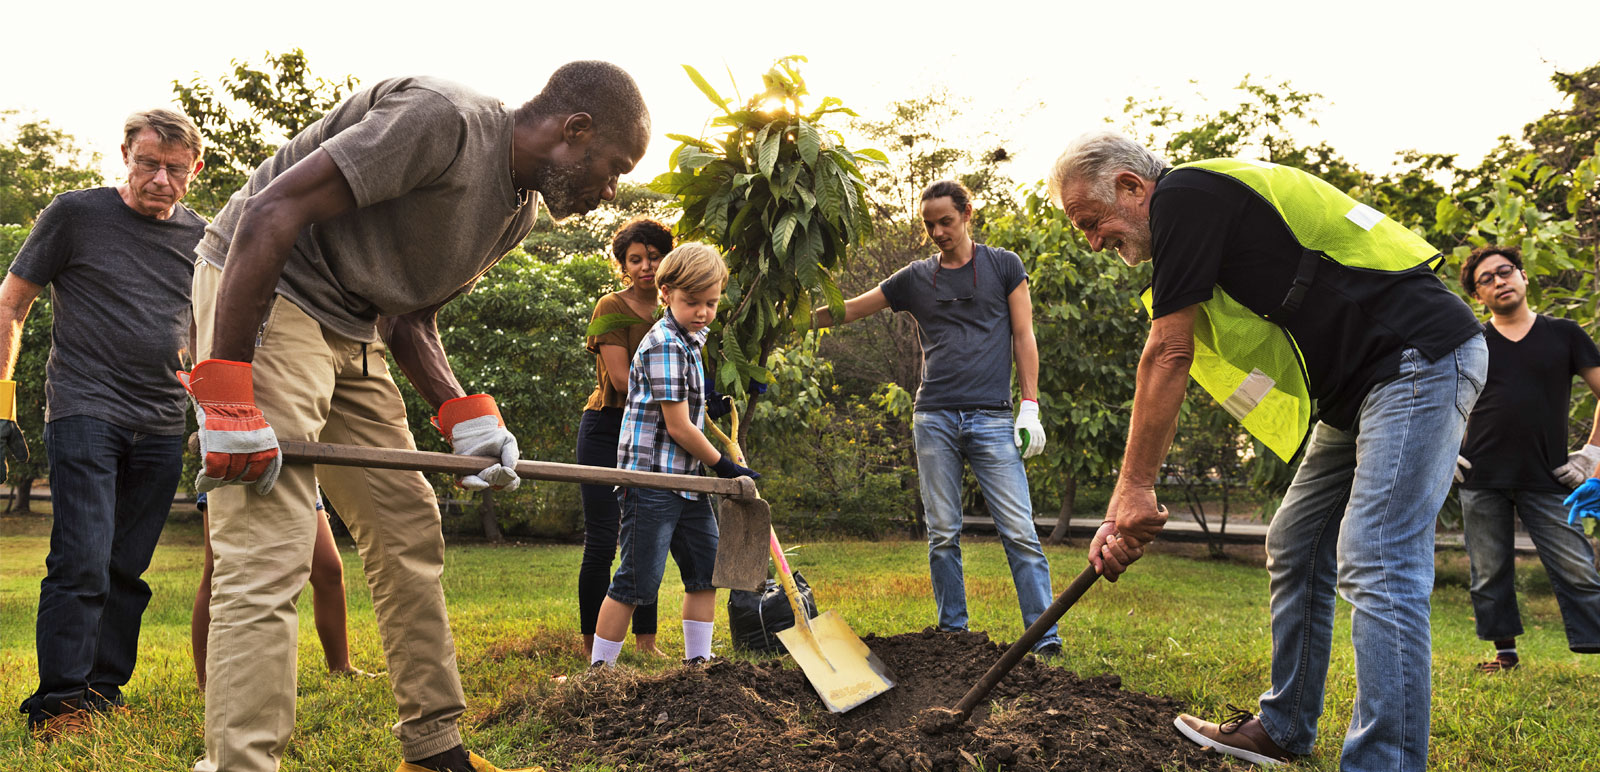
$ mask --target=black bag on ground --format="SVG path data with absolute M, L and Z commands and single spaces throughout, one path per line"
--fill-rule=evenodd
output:
M 780 582 L 767 578 L 763 592 L 731 590 L 727 606 L 730 632 L 734 648 L 741 650 L 763 652 L 780 651 L 782 647 L 776 636 L 777 632 L 792 627 L 795 622 L 792 609 Z M 794 572 L 793 577 L 800 595 L 801 604 L 809 617 L 816 617 L 817 611 L 811 588 L 799 572 Z

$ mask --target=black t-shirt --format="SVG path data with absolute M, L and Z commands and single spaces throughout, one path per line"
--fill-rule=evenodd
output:
M 1312 287 L 1287 327 L 1302 352 L 1319 419 L 1343 431 L 1352 429 L 1362 402 L 1373 386 L 1397 376 L 1402 350 L 1415 347 L 1429 362 L 1444 356 L 1477 333 L 1481 326 L 1471 309 L 1424 266 L 1399 274 L 1343 266 L 1324 256 Z M 1153 251 L 1153 312 L 1157 318 L 1210 299 L 1216 286 L 1262 317 L 1279 310 L 1294 279 L 1304 250 L 1275 208 L 1242 182 L 1217 173 L 1191 168 L 1168 171 L 1157 183 L 1150 210 Z
M 1579 325 L 1572 321 L 1539 315 L 1525 336 L 1520 341 L 1509 341 L 1489 323 L 1483 324 L 1489 355 L 1487 382 L 1470 416 L 1462 455 L 1472 463 L 1462 487 L 1474 489 L 1515 489 L 1566 493 L 1569 489 L 1555 478 L 1552 471 L 1567 462 L 1567 420 L 1573 377 L 1585 369 L 1600 366 L 1600 351 Z
M 123 201 L 116 187 L 103 187 L 59 194 L 40 215 L 9 271 L 38 285 L 49 285 L 53 312 L 52 343 L 46 377 L 46 422 L 84 414 L 131 430 L 159 435 L 181 435 L 185 427 L 186 395 L 174 372 L 180 368 L 179 351 L 187 346 L 195 247 L 206 227 L 205 220 L 180 203 L 165 221 L 138 213 Z

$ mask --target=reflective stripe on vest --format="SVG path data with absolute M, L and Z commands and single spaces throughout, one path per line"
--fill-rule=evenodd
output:
M 1294 284 L 1271 322 L 1215 287 L 1212 298 L 1199 306 L 1195 326 L 1195 353 L 1190 375 L 1252 434 L 1283 460 L 1289 461 L 1308 437 L 1315 412 L 1303 359 L 1296 341 L 1282 324 L 1294 316 L 1305 293 L 1313 291 L 1318 257 L 1350 267 L 1400 274 L 1428 263 L 1440 254 L 1430 244 L 1409 230 L 1315 176 L 1292 167 L 1241 159 L 1213 159 L 1180 165 L 1177 169 L 1195 169 L 1224 176 L 1248 186 L 1277 212 L 1305 252 Z M 1152 294 L 1148 289 L 1142 297 L 1147 310 L 1152 310 Z

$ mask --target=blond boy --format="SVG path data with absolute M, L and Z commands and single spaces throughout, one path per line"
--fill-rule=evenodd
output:
M 699 475 L 703 463 L 722 477 L 761 476 L 718 451 L 701 433 L 708 400 L 701 350 L 729 275 L 719 252 L 706 244 L 690 243 L 675 248 L 660 264 L 655 278 L 667 311 L 641 342 L 631 362 L 627 402 L 620 431 L 617 467 L 627 470 Z M 686 663 L 709 661 L 715 593 L 711 580 L 718 540 L 715 517 L 705 494 L 620 487 L 620 561 L 598 616 L 591 663 L 614 664 L 635 607 L 655 602 L 669 551 L 678 565 L 686 592 L 682 610 Z

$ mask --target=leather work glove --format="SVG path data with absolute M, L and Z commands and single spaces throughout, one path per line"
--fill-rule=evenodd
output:
M 1600 447 L 1592 444 L 1587 444 L 1581 449 L 1570 453 L 1566 464 L 1552 471 L 1554 476 L 1564 485 L 1570 488 L 1578 488 L 1600 464 Z
M 1014 444 L 1020 449 L 1023 458 L 1031 458 L 1041 453 L 1046 444 L 1046 436 L 1039 415 L 1039 408 L 1036 400 L 1026 399 L 1021 401 L 1015 421 L 1014 434 Z
M 1454 481 L 1459 484 L 1464 483 L 1466 472 L 1471 469 L 1472 465 L 1465 457 L 1458 454 L 1454 476 Z
M 20 427 L 15 422 L 15 380 L 0 380 L 0 482 L 7 480 L 9 471 L 6 456 L 17 462 L 26 463 L 30 460 L 30 453 Z
M 717 463 L 712 466 L 712 470 L 721 478 L 749 477 L 753 480 L 762 479 L 760 474 L 738 463 L 724 453 L 719 459 Z
M 431 420 L 451 444 L 454 454 L 472 456 L 494 456 L 501 460 L 476 474 L 458 478 L 458 485 L 471 490 L 491 489 L 513 491 L 521 484 L 515 468 L 520 456 L 517 440 L 506 428 L 493 398 L 485 393 L 451 399 L 442 404 L 438 415 Z
M 1600 520 L 1600 478 L 1590 478 L 1586 480 L 1580 485 L 1564 500 L 1563 505 L 1570 507 L 1568 525 L 1576 525 L 1581 518 L 1588 517 Z
M 277 437 L 253 399 L 252 364 L 226 360 L 208 359 L 194 366 L 191 372 L 178 372 L 177 376 L 195 405 L 202 468 L 196 479 L 196 491 L 203 493 L 227 484 L 254 484 L 258 493 L 265 495 L 271 490 L 281 470 L 282 462 Z

